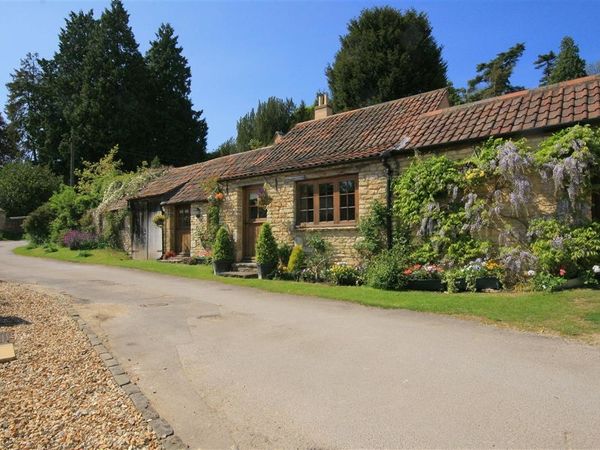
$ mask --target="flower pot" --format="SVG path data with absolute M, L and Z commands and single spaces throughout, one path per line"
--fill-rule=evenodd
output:
M 221 273 L 230 271 L 232 265 L 231 261 L 223 260 L 217 260 L 213 261 L 213 266 L 214 274 L 217 275 Z
M 585 280 L 582 278 L 573 278 L 565 281 L 558 289 L 559 290 L 565 290 L 572 289 L 581 288 L 585 287 Z
M 480 277 L 475 280 L 475 287 L 476 291 L 480 292 L 486 290 L 501 290 L 502 286 L 500 280 L 496 277 Z
M 465 278 L 461 278 L 454 280 L 454 282 L 455 288 L 457 292 L 463 292 L 467 290 L 467 283 Z
M 440 279 L 408 279 L 407 281 L 406 288 L 410 290 L 433 291 L 442 291 L 446 290 L 446 286 L 444 282 Z
M 276 264 L 272 263 L 258 263 L 257 266 L 258 274 L 258 278 L 261 279 L 267 279 L 271 277 L 276 268 Z

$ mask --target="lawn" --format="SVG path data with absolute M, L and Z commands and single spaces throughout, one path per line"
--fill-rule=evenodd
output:
M 480 294 L 470 293 L 452 294 L 409 291 L 404 292 L 384 291 L 366 287 L 346 287 L 275 280 L 248 280 L 217 277 L 212 274 L 212 268 L 205 265 L 195 265 L 169 264 L 152 261 L 131 260 L 126 254 L 112 250 L 93 250 L 88 257 L 79 256 L 79 252 L 60 247 L 57 252 L 47 253 L 41 248 L 18 247 L 14 252 L 19 255 L 41 257 L 87 264 L 101 264 L 136 269 L 189 278 L 218 281 L 223 283 L 256 288 L 272 292 L 309 296 L 316 296 L 329 299 L 347 301 L 384 308 L 397 308 L 480 319 L 485 322 L 509 326 L 524 330 L 590 338 L 597 338 L 600 334 L 600 290 L 581 289 L 554 293 L 541 293 L 537 292 Z

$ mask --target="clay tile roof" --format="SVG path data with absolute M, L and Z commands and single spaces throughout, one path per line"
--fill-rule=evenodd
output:
M 470 141 L 492 136 L 499 136 L 559 126 L 565 126 L 584 121 L 600 120 L 600 76 L 590 76 L 536 89 L 516 92 L 502 96 L 454 107 L 441 109 L 424 114 L 419 120 L 411 134 L 410 148 L 420 148 L 452 144 L 464 141 Z
M 214 176 L 223 181 L 284 172 L 378 157 L 385 151 L 393 149 L 406 138 L 410 149 L 447 145 L 554 127 L 571 125 L 578 122 L 600 120 L 600 76 L 591 76 L 532 90 L 526 90 L 455 107 L 448 107 L 447 89 L 443 89 L 333 115 L 323 119 L 299 123 L 272 146 L 223 157 L 185 167 L 171 169 L 137 194 L 135 199 L 163 195 L 169 204 L 205 200 L 209 193 L 202 191 L 201 181 Z

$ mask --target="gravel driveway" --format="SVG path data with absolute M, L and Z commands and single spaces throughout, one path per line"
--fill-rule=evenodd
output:
M 184 279 L 126 269 L 66 263 L 11 255 L 12 244 L 0 243 L 0 278 L 38 283 L 78 298 L 77 310 L 104 340 L 162 417 L 172 425 L 178 435 L 194 448 L 451 448 L 597 448 L 600 438 L 600 349 L 559 339 L 501 329 L 447 317 L 396 310 L 385 310 L 314 298 L 285 295 L 203 281 Z
M 12 283 L 0 283 L 0 331 L 9 332 L 13 336 L 17 359 L 0 365 L 0 449 L 25 449 L 138 448 L 159 449 L 160 442 L 123 391 L 119 388 L 84 334 L 79 329 L 66 310 L 67 298 L 41 293 Z

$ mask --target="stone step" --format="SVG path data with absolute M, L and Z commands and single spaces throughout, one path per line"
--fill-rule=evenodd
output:
M 249 271 L 252 272 L 256 272 L 257 270 L 257 264 L 252 262 L 239 262 L 241 263 L 236 263 L 232 264 L 232 271 L 243 272 Z
M 247 279 L 254 278 L 258 278 L 258 272 L 256 271 L 245 270 L 243 271 L 234 271 L 224 272 L 217 274 L 220 276 L 226 277 L 241 278 Z

